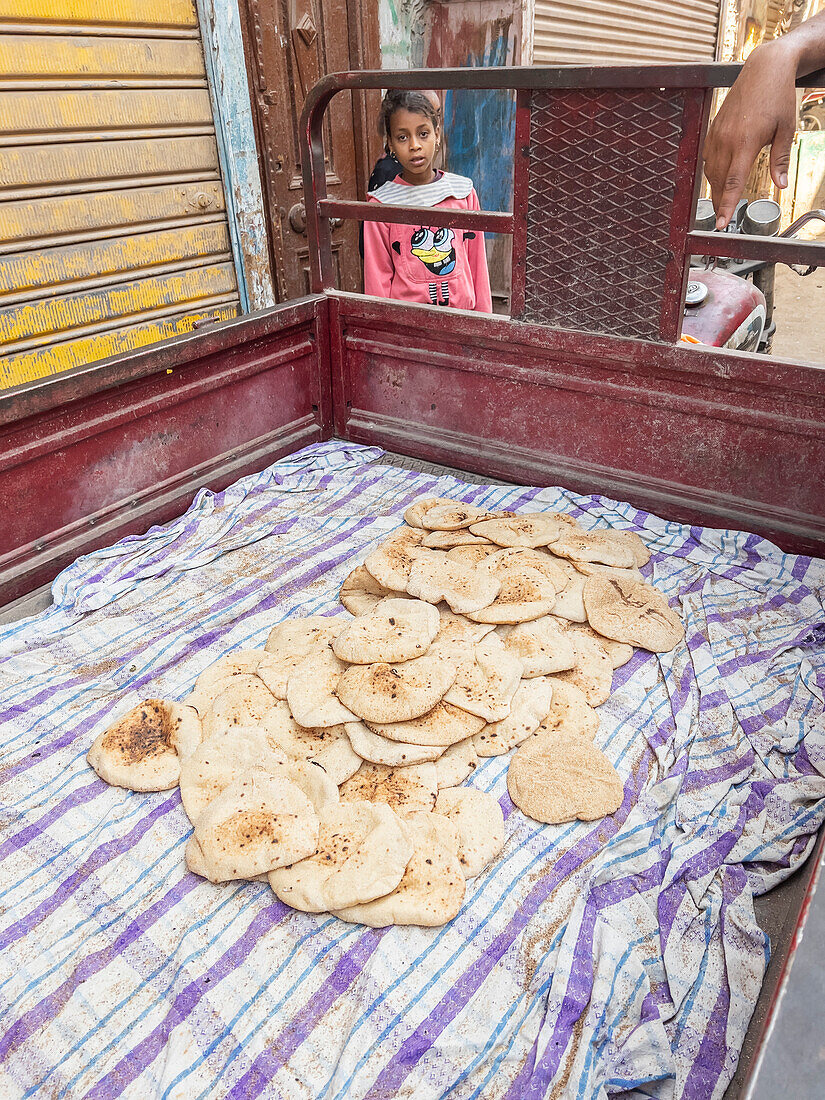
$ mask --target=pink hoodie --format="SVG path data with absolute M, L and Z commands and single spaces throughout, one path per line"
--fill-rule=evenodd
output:
M 422 210 L 421 225 L 394 225 L 376 222 L 364 222 L 364 259 L 365 293 L 380 297 L 492 313 L 492 302 L 483 233 L 432 227 L 427 225 L 426 212 Z M 449 173 L 443 173 L 430 184 L 417 186 L 408 184 L 399 176 L 368 194 L 368 201 L 403 206 L 473 210 L 481 209 L 471 179 Z

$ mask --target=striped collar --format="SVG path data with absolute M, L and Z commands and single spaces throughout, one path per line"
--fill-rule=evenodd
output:
M 473 188 L 472 180 L 466 177 L 444 171 L 439 178 L 428 184 L 422 185 L 411 185 L 394 180 L 386 183 L 369 193 L 369 197 L 384 204 L 414 207 L 434 207 L 448 198 L 464 199 L 469 196 Z

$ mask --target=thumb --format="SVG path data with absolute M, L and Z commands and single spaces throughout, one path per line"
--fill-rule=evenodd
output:
M 780 188 L 785 188 L 788 183 L 788 171 L 790 162 L 791 148 L 795 131 L 794 125 L 787 120 L 783 120 L 777 127 L 771 147 L 770 154 L 770 172 L 774 183 Z

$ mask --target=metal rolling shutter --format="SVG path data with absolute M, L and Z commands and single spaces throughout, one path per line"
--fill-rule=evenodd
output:
M 537 65 L 566 64 L 638 64 L 695 60 L 713 60 L 716 52 L 721 0 L 574 0 L 535 0 L 532 62 Z
M 194 0 L 0 0 L 0 389 L 60 371 L 192 329 L 194 321 L 236 316 L 239 304 L 211 107 Z

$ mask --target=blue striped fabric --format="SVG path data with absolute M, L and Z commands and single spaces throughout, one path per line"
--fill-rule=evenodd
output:
M 825 562 L 787 555 L 752 534 L 680 526 L 608 499 L 555 489 L 479 486 L 380 465 L 381 451 L 337 442 L 310 447 L 219 494 L 202 491 L 183 518 L 76 561 L 55 580 L 53 607 L 38 617 L 5 627 L 0 637 L 1 863 L 0 900 L 0 1097 L 254 1098 L 522 1100 L 526 1097 L 605 1097 L 623 1089 L 656 1097 L 719 1097 L 731 1077 L 768 957 L 768 944 L 754 921 L 753 896 L 780 882 L 807 857 L 825 810 Z M 370 930 L 286 909 L 263 884 L 210 885 L 185 871 L 182 852 L 190 830 L 177 791 L 141 795 L 106 786 L 86 767 L 85 754 L 96 733 L 148 694 L 180 700 L 213 659 L 236 648 L 262 645 L 271 626 L 291 614 L 343 614 L 336 597 L 344 576 L 400 522 L 406 504 L 427 493 L 499 508 L 569 511 L 584 525 L 639 530 L 655 552 L 649 571 L 684 616 L 688 644 L 660 656 L 639 652 L 616 674 L 597 740 L 621 774 L 626 794 L 619 812 L 600 822 L 545 827 L 522 816 L 506 795 L 507 757 L 484 760 L 471 781 L 501 801 L 508 839 L 502 857 L 470 883 L 461 913 L 445 928 Z

